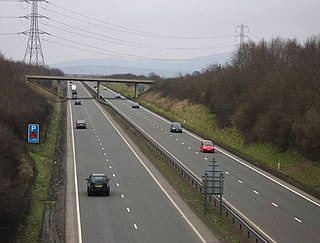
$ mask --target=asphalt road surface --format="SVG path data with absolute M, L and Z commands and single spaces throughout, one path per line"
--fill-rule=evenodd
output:
M 69 169 L 74 171 L 76 176 L 74 181 L 75 189 L 69 188 L 70 198 L 71 202 L 75 194 L 75 201 L 70 203 L 67 212 L 67 222 L 74 226 L 67 225 L 67 242 L 181 242 L 218 242 L 208 229 L 196 218 L 177 195 L 156 172 L 145 158 L 141 159 L 143 155 L 139 155 L 136 149 L 112 122 L 94 100 L 89 98 L 89 93 L 77 82 L 78 96 L 82 103 L 81 105 L 74 105 L 74 100 L 69 100 L 69 121 L 73 123 L 73 127 L 69 124 L 72 148 L 68 151 L 74 154 L 73 165 L 69 165 Z M 87 197 L 86 180 L 90 173 L 106 173 L 111 179 L 110 197 L 100 196 Z M 88 129 L 75 129 L 74 123 L 78 120 L 86 120 Z M 69 171 L 68 176 L 73 176 Z
M 115 99 L 115 93 L 109 90 L 104 90 L 100 89 L 102 95 L 106 100 L 120 111 L 158 142 L 200 178 L 206 168 L 209 161 L 214 157 L 223 171 L 225 179 L 224 198 L 249 221 L 254 224 L 259 228 L 275 242 L 286 242 L 295 243 L 308 242 L 313 243 L 320 242 L 320 204 L 318 200 L 294 187 L 253 166 L 241 159 L 220 148 L 213 154 L 209 154 L 201 153 L 199 149 L 201 138 L 184 129 L 183 134 L 170 133 L 169 128 L 171 122 L 159 116 L 140 106 L 140 110 L 131 108 L 131 101 L 124 99 Z

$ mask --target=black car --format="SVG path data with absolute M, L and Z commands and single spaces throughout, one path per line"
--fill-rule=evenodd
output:
M 76 100 L 74 104 L 77 105 L 81 105 L 81 101 L 80 100 Z
M 86 179 L 87 183 L 87 192 L 88 196 L 90 196 L 94 194 L 102 194 L 106 196 L 109 196 L 110 194 L 110 188 L 109 179 L 106 174 L 92 174 Z
M 75 122 L 76 124 L 76 129 L 86 129 L 86 122 L 83 120 L 79 120 Z
M 132 108 L 139 109 L 139 104 L 135 102 L 132 103 Z
M 182 133 L 182 127 L 180 123 L 178 122 L 172 122 L 170 126 L 170 132 L 175 132 Z

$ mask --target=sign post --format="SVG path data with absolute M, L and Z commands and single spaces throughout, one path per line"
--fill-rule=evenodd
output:
M 28 124 L 28 143 L 39 143 L 39 138 L 40 128 L 39 124 Z
M 219 195 L 220 197 L 220 214 L 222 214 L 222 205 L 223 185 L 223 175 L 222 171 L 217 164 L 214 158 L 213 158 L 211 162 L 208 164 L 208 168 L 207 168 L 202 176 L 202 178 L 203 192 L 205 196 L 204 209 L 204 214 L 206 214 L 207 208 L 207 196 L 208 194 L 213 195 Z

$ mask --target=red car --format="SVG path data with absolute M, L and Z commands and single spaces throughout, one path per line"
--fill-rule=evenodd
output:
M 201 140 L 200 151 L 203 152 L 209 152 L 214 153 L 215 149 L 215 147 L 212 141 L 208 140 L 203 140 L 202 142 Z

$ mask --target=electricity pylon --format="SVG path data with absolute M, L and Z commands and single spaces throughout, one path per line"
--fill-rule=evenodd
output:
M 238 35 L 236 35 L 236 39 L 238 36 L 240 39 L 240 46 L 242 46 L 244 44 L 245 38 L 249 38 L 248 37 L 245 33 L 245 32 L 248 33 L 249 31 L 249 27 L 242 24 L 242 25 L 236 27 L 236 33 L 239 33 Z M 239 30 L 237 29 L 240 29 L 240 33 L 237 31 Z
M 22 32 L 26 35 L 28 35 L 28 40 L 24 57 L 24 61 L 27 63 L 35 65 L 45 65 L 41 44 L 40 37 L 41 34 L 48 34 L 45 32 L 40 30 L 38 24 L 38 19 L 41 18 L 46 18 L 45 16 L 41 15 L 38 14 L 38 2 L 41 2 L 46 0 L 26 0 L 27 3 L 32 3 L 32 7 L 31 14 L 24 17 L 31 20 L 30 25 L 30 29 L 26 31 Z

